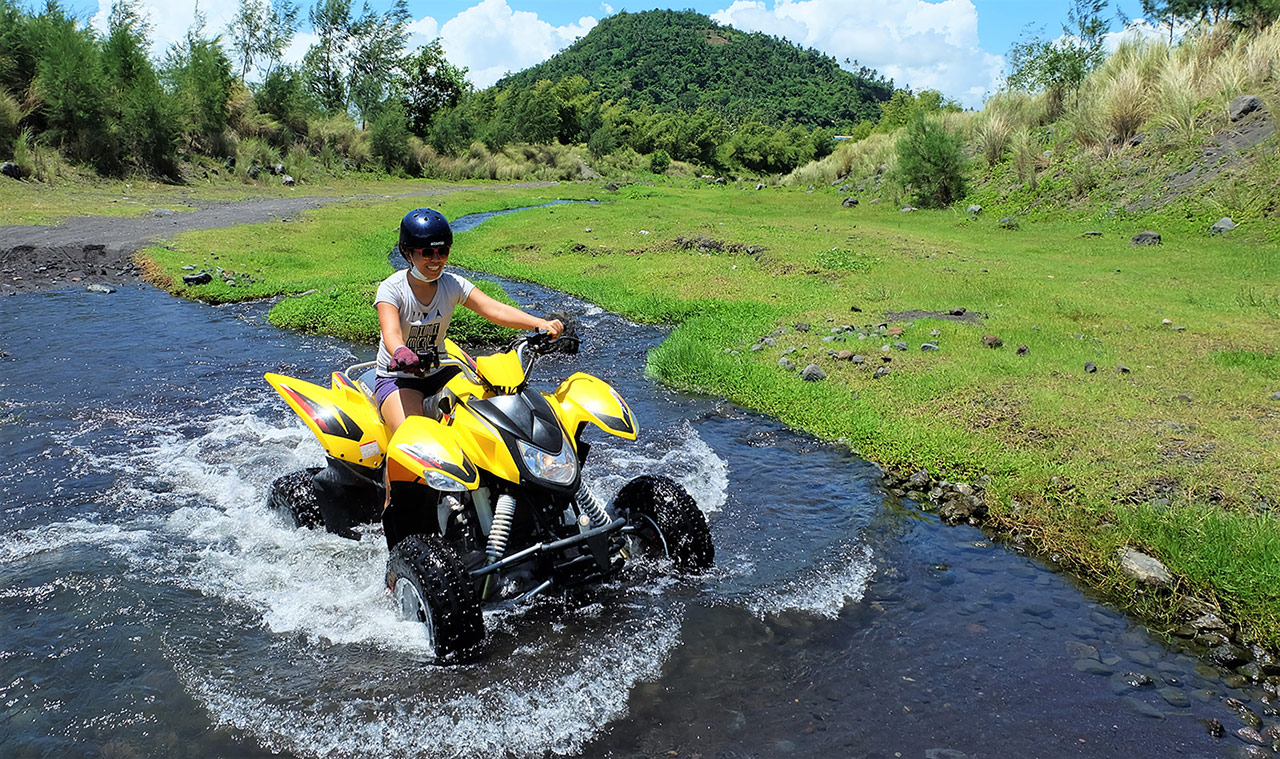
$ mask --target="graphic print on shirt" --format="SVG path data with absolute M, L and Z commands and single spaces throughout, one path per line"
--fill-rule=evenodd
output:
M 437 310 L 432 320 L 409 324 L 409 333 L 405 338 L 405 345 L 416 353 L 427 353 L 436 351 L 438 337 L 440 332 L 442 314 Z

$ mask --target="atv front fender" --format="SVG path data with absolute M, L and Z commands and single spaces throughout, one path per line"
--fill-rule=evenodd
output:
M 335 372 L 332 376 L 332 388 L 326 388 L 306 381 L 272 373 L 266 373 L 265 378 L 280 394 L 311 430 L 329 456 L 356 465 L 373 469 L 382 465 L 387 449 L 387 437 L 382 419 L 365 393 L 342 374 Z
M 413 482 L 421 479 L 436 490 L 472 490 L 479 487 L 479 470 L 464 453 L 457 433 L 448 426 L 424 416 L 414 415 L 407 418 L 397 430 L 389 445 L 388 476 L 391 482 Z M 447 481 L 439 480 L 442 475 Z M 458 483 L 456 487 L 448 482 Z
M 638 430 L 629 407 L 617 392 L 606 382 L 589 374 L 578 372 L 566 379 L 553 394 L 559 406 L 565 429 L 573 433 L 583 423 L 589 422 L 614 435 L 630 440 L 636 440 Z

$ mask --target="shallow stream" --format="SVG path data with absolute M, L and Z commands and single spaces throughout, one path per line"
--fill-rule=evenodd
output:
M 272 370 L 327 384 L 328 373 L 372 355 L 371 347 L 283 332 L 265 322 L 267 303 L 209 307 L 138 285 L 108 295 L 69 290 L 1 298 L 0 429 L 0 756 L 312 757 L 597 756 L 1091 757 L 1245 756 L 1239 715 L 1223 701 L 1232 696 L 1265 714 L 1261 691 L 1231 688 L 1193 657 L 1169 648 L 1044 565 L 991 543 L 976 528 L 944 528 L 933 517 L 884 494 L 878 468 L 851 454 L 721 401 L 669 391 L 644 376 L 645 355 L 664 335 L 535 285 L 503 282 L 529 311 L 564 309 L 577 316 L 584 341 L 579 357 L 549 356 L 535 371 L 547 390 L 576 369 L 607 378 L 629 402 L 642 428 L 636 444 L 596 434 L 587 482 L 606 500 L 630 477 L 653 471 L 680 479 L 707 512 L 717 550 L 716 568 L 705 577 L 672 579 L 643 566 L 575 605 L 553 601 L 485 612 L 491 642 L 485 659 L 456 667 L 431 665 L 418 626 L 398 620 L 383 584 L 386 544 L 375 530 L 358 542 L 286 526 L 263 505 L 268 484 L 280 474 L 322 462 L 321 448 L 261 377 Z M 1202 722 L 1216 718 L 1226 726 L 1226 738 L 1213 739 Z

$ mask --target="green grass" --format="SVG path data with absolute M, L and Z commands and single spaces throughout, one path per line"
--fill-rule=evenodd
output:
M 1076 573 L 1146 614 L 1171 616 L 1176 605 L 1164 597 L 1133 593 L 1117 571 L 1114 552 L 1127 543 L 1151 552 L 1176 572 L 1182 591 L 1221 601 L 1225 613 L 1261 641 L 1280 642 L 1275 594 L 1276 522 L 1268 507 L 1280 502 L 1280 412 L 1275 345 L 1280 345 L 1280 324 L 1270 312 L 1280 271 L 1280 251 L 1258 243 L 1272 232 L 1263 221 L 1238 236 L 1213 237 L 1189 227 L 1168 232 L 1161 247 L 1131 247 L 1128 238 L 1149 226 L 1151 218 L 1057 213 L 1006 231 L 993 216 L 974 220 L 956 211 L 902 213 L 870 203 L 846 210 L 834 193 L 668 185 L 603 192 L 587 186 L 554 188 L 555 195 L 599 196 L 605 202 L 544 208 L 494 218 L 456 241 L 454 264 L 547 284 L 643 322 L 677 325 L 650 357 L 651 372 L 675 386 L 720 395 L 828 439 L 842 442 L 882 465 L 906 471 L 922 468 L 953 482 L 988 475 L 993 524 L 1060 558 Z M 306 299 L 284 300 L 271 317 L 299 328 L 372 335 L 371 285 L 383 277 L 396 222 L 410 200 L 322 210 L 295 222 L 182 235 L 169 249 L 153 249 L 156 275 L 175 277 L 187 263 L 251 272 L 251 285 L 176 292 L 212 300 L 318 290 Z M 490 191 L 448 195 L 438 200 L 447 215 L 546 202 L 551 190 Z M 794 365 L 817 364 L 828 378 L 812 384 L 777 364 L 788 348 Z M 864 367 L 834 358 L 830 353 L 845 348 L 869 357 Z M 960 306 L 982 317 L 973 324 L 941 317 Z M 882 354 L 893 358 L 889 376 L 872 378 Z M 680 244 L 701 237 L 724 243 L 721 250 Z M 845 343 L 821 340 L 845 324 L 861 329 L 844 333 Z M 881 322 L 904 329 L 900 337 L 874 332 Z M 1004 347 L 986 348 L 983 335 L 998 334 Z M 936 312 L 939 317 L 891 317 L 906 311 Z M 919 351 L 926 339 L 940 345 L 937 352 Z M 880 349 L 901 339 L 909 350 Z M 767 335 L 777 344 L 751 351 Z
M 298 220 L 183 233 L 165 245 L 151 246 L 142 252 L 149 280 L 175 294 L 214 303 L 286 296 L 270 312 L 268 318 L 279 326 L 300 331 L 325 333 L 357 341 L 376 342 L 379 327 L 372 303 L 377 284 L 390 273 L 388 258 L 396 243 L 399 220 L 406 211 L 424 204 L 438 208 L 451 218 L 479 212 L 542 204 L 561 197 L 584 198 L 591 188 L 550 188 L 513 190 L 475 190 L 439 195 L 356 201 L 329 210 L 304 212 Z M 451 326 L 451 336 L 458 341 L 494 343 L 511 334 L 463 308 Z M 209 284 L 190 286 L 183 283 L 183 275 L 203 271 L 215 274 Z M 463 245 L 456 245 L 450 261 L 463 266 L 473 266 Z M 483 291 L 505 302 L 512 302 L 498 285 L 478 283 Z M 429 191 L 439 190 L 438 184 L 420 182 L 410 186 Z

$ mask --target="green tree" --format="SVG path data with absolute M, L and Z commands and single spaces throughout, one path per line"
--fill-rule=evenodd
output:
M 395 90 L 403 78 L 405 45 L 408 37 L 407 24 L 410 18 L 406 0 L 396 0 L 384 14 L 373 13 L 366 2 L 361 17 L 356 20 L 352 28 L 348 86 L 352 103 L 363 120 L 368 121 L 386 100 L 396 94 Z M 403 118 L 405 111 L 397 109 Z
M 281 58 L 284 51 L 297 29 L 299 6 L 289 0 L 241 0 L 238 9 L 226 31 L 231 40 L 231 48 L 240 61 L 240 79 L 242 84 L 255 65 L 265 61 L 267 75 Z
M 1103 37 L 1108 27 L 1102 16 L 1108 0 L 1074 0 L 1068 11 L 1068 25 L 1063 26 L 1063 37 L 1048 42 L 1029 30 L 1024 31 L 1023 38 L 1012 46 L 1008 54 L 1009 64 L 1005 85 L 1010 89 L 1048 92 L 1049 97 L 1049 118 L 1056 118 L 1062 111 L 1066 101 L 1074 96 L 1085 78 L 1104 60 Z
M 219 37 L 204 37 L 205 20 L 198 13 L 184 40 L 174 45 L 169 52 L 164 69 L 164 74 L 184 123 L 184 132 L 190 145 L 197 150 L 211 150 L 219 147 L 228 119 L 228 104 L 235 79 L 230 61 L 223 48 Z
M 147 54 L 149 27 L 139 12 L 137 0 L 115 0 L 108 19 L 108 35 L 102 45 L 102 57 L 109 88 L 113 94 L 110 102 L 123 151 L 133 158 L 145 172 L 173 178 L 177 176 L 177 143 L 180 136 L 179 115 L 173 101 L 161 86 L 158 75 Z
M 254 88 L 255 101 L 260 111 L 271 115 L 296 135 L 305 135 L 307 131 L 307 119 L 317 113 L 318 107 L 312 97 L 304 76 L 299 70 L 286 65 L 272 70 L 268 73 L 262 83 Z
M 962 136 L 948 132 L 938 121 L 917 113 L 912 118 L 897 144 L 899 176 L 912 194 L 912 202 L 926 208 L 945 208 L 965 195 L 964 171 L 966 167 Z
M 50 4 L 40 16 L 41 34 L 37 76 L 33 84 L 43 103 L 40 111 L 46 129 L 42 138 L 57 146 L 70 158 L 95 165 L 100 171 L 115 171 L 118 167 L 118 151 L 113 138 L 107 105 L 109 101 L 107 80 L 96 38 L 90 29 L 82 28 L 56 4 Z
M 404 106 L 411 132 L 426 139 L 433 120 L 442 110 L 456 107 L 469 86 L 467 82 L 467 69 L 454 66 L 445 59 L 440 38 L 436 38 L 429 44 L 421 47 L 408 62 L 402 84 Z
M 370 149 L 373 155 L 381 159 L 386 170 L 392 172 L 403 169 L 408 165 L 409 159 L 408 139 L 410 135 L 407 124 L 407 118 L 400 103 L 392 100 L 375 118 L 370 129 Z
M 665 174 L 669 168 L 672 160 L 670 155 L 664 149 L 657 149 L 650 155 L 649 170 L 655 174 Z

